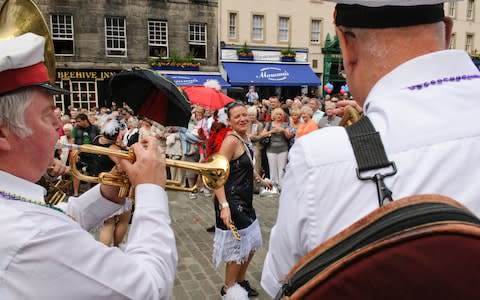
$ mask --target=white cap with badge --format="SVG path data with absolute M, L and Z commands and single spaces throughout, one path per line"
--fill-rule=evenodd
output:
M 443 2 L 453 2 L 462 0 L 394 0 L 390 1 L 384 0 L 367 0 L 363 1 L 347 0 L 327 0 L 325 1 L 337 3 L 334 17 L 336 26 L 343 26 L 355 28 L 383 28 L 402 27 L 434 23 L 442 21 L 445 18 L 443 6 Z
M 0 40 L 0 95 L 6 94 L 30 86 L 36 86 L 44 88 L 54 94 L 68 94 L 69 92 L 50 83 L 47 68 L 44 63 L 45 38 L 36 34 L 28 32 L 19 36 L 4 40 Z

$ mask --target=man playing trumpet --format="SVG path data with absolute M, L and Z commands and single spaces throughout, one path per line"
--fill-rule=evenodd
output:
M 124 200 L 118 198 L 118 188 L 99 184 L 78 198 L 72 198 L 60 207 L 49 206 L 43 201 L 44 189 L 34 183 L 42 176 L 53 161 L 54 146 L 58 138 L 57 131 L 60 123 L 53 113 L 52 93 L 64 93 L 61 89 L 50 85 L 44 61 L 45 38 L 31 33 L 27 33 L 17 37 L 0 41 L 0 237 L 0 294 L 2 299 L 169 299 L 173 285 L 177 260 L 177 256 L 174 235 L 170 225 L 167 196 L 164 190 L 166 181 L 165 156 L 155 139 L 145 139 L 132 147 L 136 157 L 135 163 L 123 159 L 115 169 L 121 168 L 126 172 L 136 192 L 136 210 L 130 230 L 129 240 L 123 251 L 117 248 L 110 248 L 96 241 L 88 231 L 102 223 L 104 219 L 120 208 Z

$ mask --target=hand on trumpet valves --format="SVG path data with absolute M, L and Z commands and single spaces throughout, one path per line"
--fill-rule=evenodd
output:
M 136 158 L 134 162 L 123 159 L 120 160 L 120 167 L 126 172 L 131 183 L 135 188 L 138 184 L 147 183 L 155 184 L 165 188 L 166 182 L 166 155 L 159 145 L 158 141 L 153 137 L 147 137 L 138 143 L 134 144 L 131 148 L 133 149 Z

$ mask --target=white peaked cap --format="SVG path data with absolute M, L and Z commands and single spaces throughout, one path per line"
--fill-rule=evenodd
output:
M 13 69 L 17 69 L 31 66 L 44 61 L 44 55 L 45 39 L 38 35 L 31 33 L 26 33 L 15 38 L 4 40 L 0 40 L 0 72 L 3 71 Z
M 0 40 L 0 95 L 15 91 L 22 88 L 30 86 L 38 86 L 46 89 L 53 93 L 68 93 L 68 91 L 64 90 L 49 83 L 48 70 L 44 63 L 45 38 L 33 33 L 25 33 L 25 34 L 5 40 Z

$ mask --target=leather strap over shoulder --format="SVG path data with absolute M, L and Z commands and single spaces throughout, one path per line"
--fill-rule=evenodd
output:
M 361 180 L 371 180 L 376 182 L 379 206 L 383 205 L 385 200 L 393 201 L 392 193 L 386 186 L 383 180 L 386 177 L 393 176 L 397 171 L 395 163 L 388 160 L 379 132 L 376 131 L 373 125 L 366 115 L 357 122 L 346 128 L 354 153 L 357 163 L 357 177 Z M 391 168 L 392 171 L 385 173 L 381 173 L 379 172 L 372 176 L 366 176 L 361 173 L 368 171 L 375 170 L 385 168 Z

